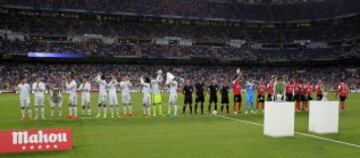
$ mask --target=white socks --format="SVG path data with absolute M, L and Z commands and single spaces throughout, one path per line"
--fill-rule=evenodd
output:
M 23 109 L 21 109 L 21 116 L 24 117 L 25 117 L 25 110 Z
M 31 119 L 32 117 L 32 111 L 30 107 L 28 107 L 27 111 L 28 109 L 28 114 Z
M 73 107 L 73 111 L 75 116 L 77 116 L 77 113 L 78 107 Z
M 177 115 L 177 105 L 174 105 L 174 115 Z
M 105 116 L 106 114 L 107 116 L 107 107 L 104 107 L 103 111 Z
M 111 116 L 114 116 L 114 105 L 111 105 L 110 108 Z
M 73 108 L 71 107 L 69 107 L 69 115 L 73 115 Z
M 174 115 L 177 115 L 177 105 L 176 104 L 174 105 L 168 104 L 168 115 L 171 115 L 171 109 L 172 105 L 174 109 Z

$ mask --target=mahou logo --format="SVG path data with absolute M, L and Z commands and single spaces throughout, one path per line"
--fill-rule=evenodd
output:
M 72 134 L 70 129 L 45 129 L 41 130 L 30 130 L 8 131 L 0 131 L 0 153 L 7 153 L 28 152 L 39 152 L 50 151 L 67 150 L 71 150 L 72 146 Z

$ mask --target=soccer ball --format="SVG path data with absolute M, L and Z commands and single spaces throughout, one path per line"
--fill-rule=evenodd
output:
M 162 74 L 162 70 L 160 68 L 157 72 L 158 75 Z
M 212 113 L 213 115 L 217 115 L 219 113 L 217 111 L 213 111 Z

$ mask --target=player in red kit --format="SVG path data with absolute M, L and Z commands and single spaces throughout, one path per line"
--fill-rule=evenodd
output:
M 292 80 L 290 81 L 288 81 L 285 87 L 286 93 L 285 91 L 286 95 L 286 101 L 290 101 L 289 102 L 293 101 L 294 97 L 293 95 L 294 91 L 294 81 Z
M 317 96 L 317 100 L 320 100 L 318 101 L 322 100 L 323 96 L 323 85 L 321 80 L 319 80 L 315 87 L 316 92 Z
M 259 84 L 257 88 L 257 100 L 256 109 L 260 109 L 262 110 L 264 109 L 264 105 L 265 97 L 266 87 L 263 80 L 261 79 L 260 78 Z
M 312 96 L 313 87 L 310 81 L 309 80 L 306 84 L 304 83 L 303 87 L 304 91 L 304 95 L 303 106 L 303 110 L 309 111 L 308 110 L 308 101 L 311 100 L 312 100 L 311 94 Z
M 294 94 L 295 94 L 294 98 L 295 102 L 295 108 L 296 112 L 299 112 L 300 110 L 301 94 L 300 91 L 301 93 L 301 83 L 302 82 L 299 81 L 295 82 L 294 87 Z
M 241 103 L 242 99 L 241 94 L 241 89 L 242 75 L 240 71 L 233 81 L 233 86 L 234 102 L 234 114 L 237 114 L 241 112 Z
M 338 86 L 338 90 L 337 92 L 340 99 L 340 110 L 343 111 L 345 107 L 345 101 L 348 96 L 349 92 L 349 89 L 347 84 L 342 80 L 341 81 Z
M 272 76 L 271 79 L 267 85 L 267 89 L 268 97 L 267 99 L 268 101 L 272 101 L 273 100 L 274 86 L 274 80 L 275 76 Z
M 305 90 L 306 92 L 305 87 L 305 81 L 301 81 L 303 82 L 300 82 L 300 99 L 301 97 L 300 101 L 302 101 L 301 107 L 300 110 L 303 111 L 305 111 L 303 110 L 307 111 L 307 98 L 305 96 Z

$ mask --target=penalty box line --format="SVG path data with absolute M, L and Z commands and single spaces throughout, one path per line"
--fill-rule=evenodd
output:
M 360 145 L 352 143 L 341 141 L 336 140 L 319 136 L 306 133 L 300 132 L 295 131 L 295 135 L 296 134 L 303 136 L 320 140 L 336 143 L 340 144 L 357 148 L 360 148 Z M 248 124 L 254 125 L 262 127 L 263 125 L 263 124 L 251 121 L 244 120 L 230 117 L 220 115 L 216 115 L 219 117 L 235 121 L 243 123 Z

